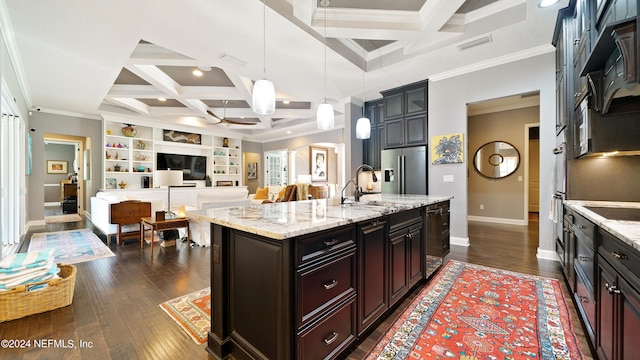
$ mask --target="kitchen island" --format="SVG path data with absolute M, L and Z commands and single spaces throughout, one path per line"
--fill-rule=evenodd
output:
M 415 286 L 431 274 L 427 259 L 429 241 L 436 241 L 441 256 L 448 251 L 448 216 L 450 197 L 415 195 L 369 195 L 357 203 L 340 204 L 331 199 L 312 200 L 193 211 L 188 213 L 189 217 L 211 222 L 211 322 L 207 350 L 212 358 L 261 359 L 325 359 L 340 356 Z M 431 218 L 440 220 L 436 225 Z M 447 240 L 443 246 L 444 234 Z

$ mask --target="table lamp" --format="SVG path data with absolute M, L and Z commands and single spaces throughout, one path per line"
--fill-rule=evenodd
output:
M 170 191 L 171 187 L 179 186 L 183 185 L 183 174 L 182 170 L 174 170 L 169 169 L 165 170 L 157 170 L 156 173 L 157 182 L 159 185 L 159 187 L 168 187 L 168 192 L 167 215 L 174 216 L 173 212 L 171 211 L 170 200 Z

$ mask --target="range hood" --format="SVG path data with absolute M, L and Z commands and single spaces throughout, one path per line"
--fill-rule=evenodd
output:
M 580 74 L 582 76 L 587 76 L 593 98 L 593 108 L 602 114 L 606 114 L 612 111 L 612 103 L 620 98 L 640 96 L 640 88 L 638 84 L 640 67 L 638 63 L 637 28 L 635 16 L 633 19 L 609 24 L 601 32 Z

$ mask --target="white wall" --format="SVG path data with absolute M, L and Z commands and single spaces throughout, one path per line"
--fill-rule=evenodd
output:
M 467 207 L 468 199 L 467 193 L 468 167 L 466 162 L 474 156 L 468 149 L 467 124 L 467 104 L 480 101 L 539 90 L 540 94 L 540 150 L 541 154 L 540 169 L 540 238 L 538 252 L 538 257 L 555 259 L 555 245 L 553 239 L 553 225 L 548 217 L 553 184 L 552 178 L 553 160 L 552 150 L 555 144 L 555 53 L 549 53 L 467 74 L 429 82 L 429 136 L 435 136 L 462 132 L 465 137 L 465 164 L 445 165 L 429 165 L 429 195 L 451 195 L 455 197 L 451 202 L 451 231 L 452 243 L 468 243 Z M 454 183 L 443 183 L 443 175 L 454 175 Z

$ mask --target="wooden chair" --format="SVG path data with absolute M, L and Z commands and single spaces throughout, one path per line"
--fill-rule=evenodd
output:
M 126 232 L 122 232 L 123 225 L 132 224 L 138 224 L 140 227 L 141 217 L 151 217 L 151 202 L 142 202 L 138 200 L 129 200 L 118 203 L 114 203 L 110 205 L 110 223 L 119 225 L 116 240 L 118 245 L 121 245 L 123 240 L 132 239 L 139 239 L 140 235 L 140 230 L 139 228 L 135 230 Z
M 329 186 L 325 185 L 311 185 L 310 184 L 308 192 L 310 196 L 311 195 L 313 199 L 320 199 L 329 198 L 330 196 Z

